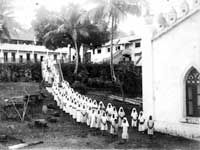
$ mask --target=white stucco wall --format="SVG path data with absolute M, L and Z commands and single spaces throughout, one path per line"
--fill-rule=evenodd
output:
M 185 103 L 184 98 L 185 100 L 184 81 L 184 77 L 189 68 L 193 66 L 198 68 L 199 70 L 200 66 L 200 32 L 199 28 L 200 24 L 200 13 L 199 13 L 189 18 L 185 21 L 176 27 L 175 27 L 170 31 L 156 40 L 154 40 L 152 44 L 153 50 L 153 58 L 154 73 L 153 71 L 154 76 L 153 80 L 155 87 L 155 104 L 156 109 L 155 114 L 157 119 L 165 121 L 166 120 L 175 122 L 179 122 L 181 118 L 185 116 L 184 109 Z
M 101 62 L 105 59 L 110 58 L 110 52 L 108 52 L 108 48 L 110 47 L 101 47 L 103 48 L 98 48 L 101 49 L 101 53 L 98 53 L 98 50 L 99 49 L 95 49 L 95 53 L 93 55 L 93 50 L 91 50 L 91 61 L 95 63 L 97 63 Z M 113 53 L 117 52 L 116 51 L 115 46 L 113 46 Z
M 192 66 L 200 71 L 200 29 L 199 31 L 200 23 L 200 12 L 197 12 L 179 24 L 175 26 L 169 31 L 158 38 L 152 41 L 152 46 L 146 39 L 146 49 L 143 50 L 143 108 L 146 116 L 152 115 L 156 121 L 156 126 L 155 126 L 158 131 L 165 132 L 170 134 L 184 136 L 190 138 L 200 137 L 200 124 L 193 124 L 183 123 L 183 121 L 186 116 L 185 88 L 184 80 L 187 72 Z
M 27 60 L 27 55 L 25 54 L 29 53 L 30 55 L 30 60 L 33 61 L 34 61 L 34 54 L 37 54 L 37 60 L 40 61 L 40 57 L 43 56 L 43 57 L 47 55 L 48 54 L 53 56 L 55 54 L 57 55 L 57 59 L 61 59 L 62 55 L 65 63 L 66 62 L 68 61 L 69 53 L 69 47 L 61 48 L 54 51 L 46 49 L 44 46 L 31 45 L 19 44 L 0 44 L 0 62 L 3 63 L 4 63 L 4 52 L 7 52 L 8 60 L 8 62 L 14 63 L 12 61 L 12 52 L 16 54 L 15 56 L 16 60 L 17 63 L 19 60 L 20 55 L 24 56 L 23 57 L 23 62 L 26 62 Z M 75 50 L 74 52 L 71 53 L 75 53 Z
M 105 46 L 97 49 L 95 49 L 95 53 L 93 55 L 93 50 L 89 50 L 87 51 L 91 53 L 91 61 L 95 63 L 100 63 L 106 60 L 110 59 L 110 52 L 108 52 L 108 50 L 109 46 Z M 127 49 L 131 49 L 131 55 L 132 61 L 136 62 L 139 58 L 141 56 L 135 56 L 136 53 L 139 53 L 143 50 L 141 50 L 142 48 L 141 47 L 135 48 L 135 42 L 132 43 L 134 44 Z M 125 46 L 124 45 L 116 45 L 118 46 L 113 46 L 113 53 L 114 55 L 117 51 L 121 51 L 125 50 Z M 143 61 L 140 61 L 137 65 L 137 66 L 141 66 L 142 64 L 141 62 Z M 117 50 L 115 49 L 119 46 L 120 46 L 120 50 Z M 101 53 L 98 53 L 98 49 L 101 49 Z M 141 40 L 136 41 L 141 43 Z

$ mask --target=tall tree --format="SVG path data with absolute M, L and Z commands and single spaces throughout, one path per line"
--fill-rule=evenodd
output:
M 117 29 L 117 25 L 118 25 L 120 20 L 122 19 L 129 13 L 136 15 L 140 15 L 141 14 L 140 7 L 138 4 L 138 0 L 97 0 L 98 4 L 96 8 L 92 9 L 89 14 L 90 14 L 90 17 L 94 19 L 95 22 L 100 22 L 100 24 L 102 20 L 106 20 L 110 25 L 110 34 L 111 32 L 110 39 L 111 43 L 110 62 L 111 76 L 114 81 L 116 81 L 116 78 L 114 70 L 113 61 L 113 40 L 114 34 L 115 34 Z
M 77 74 L 79 61 L 79 51 L 81 44 L 78 39 L 80 34 L 81 35 L 84 36 L 88 36 L 87 27 L 86 29 L 84 25 L 85 21 L 85 11 L 81 9 L 79 5 L 71 4 L 66 8 L 63 7 L 61 10 L 61 14 L 60 17 L 59 17 L 62 22 L 62 23 L 56 30 L 48 32 L 45 37 L 49 37 L 49 35 L 64 34 L 68 36 L 68 39 L 71 39 L 75 48 L 76 52 L 76 63 L 75 67 L 74 74 Z
M 41 44 L 43 44 L 45 40 L 44 37 L 47 33 L 58 28 L 61 24 L 62 23 L 57 16 L 58 14 L 55 12 L 47 10 L 44 6 L 42 6 L 37 10 L 36 14 L 36 18 L 32 23 L 33 28 L 36 34 L 37 41 Z
M 44 36 L 45 38 L 45 43 L 47 47 L 49 45 L 47 44 L 54 45 L 51 47 L 55 48 L 57 46 L 62 46 L 60 45 L 56 45 L 60 43 L 68 43 L 72 45 L 75 48 L 76 52 L 76 63 L 75 67 L 74 74 L 77 74 L 79 61 L 79 51 L 82 43 L 83 44 L 95 47 L 101 46 L 101 44 L 107 42 L 109 33 L 107 29 L 107 25 L 101 26 L 101 29 L 95 25 L 91 23 L 88 17 L 86 16 L 88 15 L 86 11 L 80 8 L 80 6 L 73 4 L 69 5 L 69 7 L 61 9 L 61 15 L 60 13 L 59 19 L 62 22 L 56 30 L 53 30 L 49 32 Z

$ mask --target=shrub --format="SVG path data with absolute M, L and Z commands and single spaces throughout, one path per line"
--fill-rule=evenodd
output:
M 41 65 L 38 63 L 31 63 L 23 64 L 17 63 L 19 64 L 0 64 L 0 81 L 7 82 L 11 82 L 9 81 L 15 82 L 25 81 L 23 82 L 35 81 L 40 82 L 42 78 L 41 71 Z
M 85 85 L 79 81 L 75 81 L 72 85 L 72 88 L 76 91 L 77 91 L 81 94 L 86 94 L 87 93 L 87 89 Z

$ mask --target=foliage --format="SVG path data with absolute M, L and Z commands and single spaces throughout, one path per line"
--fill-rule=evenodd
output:
M 137 0 L 133 3 L 129 3 L 132 1 L 128 0 L 99 0 L 99 5 L 90 12 L 90 15 L 93 20 L 101 24 L 102 20 L 107 20 L 109 25 L 109 22 L 111 26 L 110 29 L 111 37 L 110 35 L 111 47 L 110 66 L 111 72 L 111 76 L 114 81 L 116 81 L 116 78 L 114 70 L 113 61 L 113 39 L 117 29 L 117 26 L 120 20 L 124 18 L 127 14 L 127 13 L 131 13 L 135 15 L 140 15 L 140 8 L 137 2 L 138 2 Z
M 76 91 L 77 91 L 81 94 L 86 94 L 87 93 L 87 89 L 85 85 L 79 81 L 75 81 L 72 85 L 72 88 Z
M 12 81 L 13 82 L 17 82 L 22 81 L 26 82 L 33 81 L 40 82 L 42 78 L 41 75 L 41 65 L 38 63 L 29 63 L 27 64 L 0 64 L 0 81 L 8 82 Z
M 78 81 L 79 82 L 73 85 L 78 89 L 83 92 L 87 91 L 86 85 L 89 88 L 95 88 L 101 90 L 107 90 L 111 91 L 115 93 L 119 93 L 120 89 L 119 84 L 112 82 L 110 75 L 110 68 L 109 64 L 80 64 L 80 68 L 78 74 L 76 75 L 73 74 L 74 66 L 76 65 L 72 64 L 61 64 L 62 71 L 63 73 L 64 79 L 70 83 L 70 85 Z M 7 82 L 13 81 L 16 82 L 24 81 L 26 82 L 30 82 L 34 81 L 39 82 L 42 80 L 41 71 L 41 65 L 38 63 L 31 63 L 29 64 L 0 64 L 0 81 Z M 115 69 L 117 78 L 123 85 L 124 94 L 127 96 L 141 96 L 142 94 L 142 80 L 141 67 L 135 67 L 131 64 L 118 64 L 120 65 L 115 65 Z
M 79 56 L 80 46 L 83 44 L 88 47 L 95 48 L 109 41 L 109 33 L 107 24 L 104 22 L 100 25 L 102 26 L 92 23 L 91 22 L 88 17 L 87 11 L 83 10 L 79 5 L 71 4 L 67 7 L 63 7 L 59 13 L 51 12 L 47 10 L 44 8 L 40 8 L 37 13 L 36 21 L 33 22 L 33 25 L 36 32 L 37 39 L 41 42 L 49 49 L 55 50 L 59 47 L 65 47 L 69 44 L 76 49 L 76 64 L 74 72 L 76 75 L 77 73 L 79 61 Z
M 65 80 L 66 80 L 71 84 L 72 84 L 76 81 L 78 81 L 85 84 L 89 88 L 95 88 L 99 90 L 107 90 L 111 91 L 115 93 L 120 93 L 120 89 L 119 82 L 112 82 L 110 75 L 110 65 L 108 64 L 80 64 L 80 67 L 78 75 L 76 77 L 73 73 L 74 64 L 62 64 L 63 75 Z M 123 83 L 124 96 L 130 96 L 135 97 L 140 96 L 141 98 L 142 92 L 142 80 L 141 67 L 137 67 L 132 64 L 118 64 L 120 65 L 115 65 L 115 69 L 117 78 L 120 82 L 121 83 Z
M 49 32 L 58 28 L 58 27 L 61 23 L 61 22 L 58 18 L 56 13 L 48 10 L 43 6 L 42 6 L 37 10 L 36 14 L 36 18 L 32 23 L 32 25 L 36 34 L 36 37 L 39 42 L 40 43 L 44 43 L 44 36 Z
M 143 91 L 142 90 L 140 86 L 142 85 L 137 83 L 139 82 L 136 81 L 140 81 L 140 84 L 142 80 L 141 75 L 137 70 L 136 72 L 136 68 L 132 62 L 121 62 L 115 69 L 117 78 L 116 82 L 116 86 L 119 86 L 123 99 L 125 99 L 125 94 L 130 92 L 134 92 L 137 93 L 141 91 Z M 140 89 L 139 90 L 139 91 L 136 90 Z

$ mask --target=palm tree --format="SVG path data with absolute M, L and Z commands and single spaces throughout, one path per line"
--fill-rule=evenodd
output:
M 110 63 L 111 75 L 112 79 L 116 82 L 116 78 L 114 70 L 113 61 L 113 39 L 117 29 L 117 26 L 120 20 L 121 20 L 129 13 L 136 15 L 140 15 L 141 11 L 140 7 L 138 4 L 138 0 L 102 0 L 98 0 L 98 6 L 90 11 L 90 17 L 96 22 L 101 23 L 102 20 L 107 20 L 108 24 L 110 24 L 110 34 L 111 32 L 110 39 L 111 42 L 110 47 L 111 51 L 110 52 Z M 134 3 L 132 2 L 134 1 Z
M 89 36 L 88 32 L 87 31 L 87 22 L 89 21 L 86 15 L 87 14 L 86 11 L 82 10 L 79 5 L 71 4 L 70 4 L 68 8 L 63 8 L 61 11 L 61 16 L 59 16 L 59 18 L 62 22 L 62 23 L 58 28 L 57 30 L 51 31 L 44 37 L 47 37 L 51 34 L 53 33 L 58 34 L 58 33 L 62 33 L 68 36 L 68 39 L 72 39 L 71 40 L 76 51 L 76 60 L 74 74 L 77 74 L 79 62 L 79 50 L 81 45 L 80 40 L 80 36 Z

